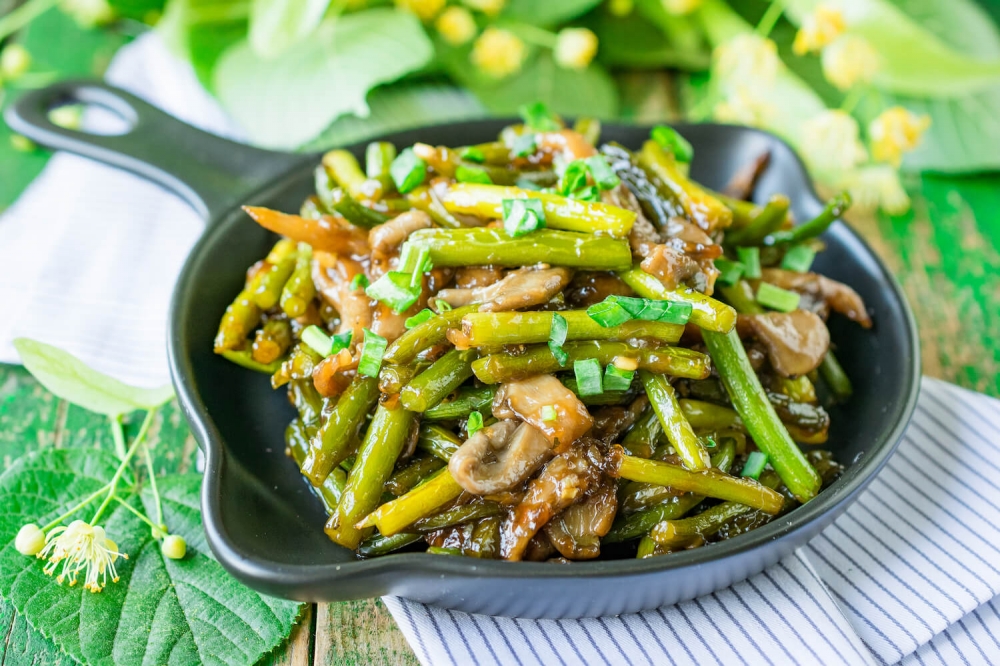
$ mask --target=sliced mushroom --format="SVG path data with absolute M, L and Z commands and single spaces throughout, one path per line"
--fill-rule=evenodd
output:
M 797 310 L 790 313 L 780 313 L 776 312 L 745 316 L 757 339 L 766 346 L 768 358 L 775 371 L 786 377 L 794 377 L 806 374 L 819 367 L 829 348 L 830 340 L 829 333 L 824 322 L 814 313 L 802 310 Z
M 835 311 L 866 328 L 872 327 L 872 321 L 862 298 L 857 292 L 847 285 L 827 277 L 814 273 L 800 273 L 778 269 L 770 268 L 762 270 L 762 280 L 776 286 L 820 299 Z
M 546 303 L 556 295 L 569 283 L 572 274 L 567 268 L 526 268 L 509 272 L 502 280 L 488 286 L 469 289 L 446 289 L 439 292 L 437 296 L 455 307 L 482 302 L 481 311 L 505 311 L 525 308 Z
M 505 521 L 501 529 L 501 553 L 503 558 L 510 560 L 520 560 L 533 537 L 554 515 L 583 498 L 590 487 L 597 483 L 601 475 L 602 456 L 594 443 L 585 441 L 582 445 L 578 445 L 555 457 L 547 463 L 538 476 L 531 480 L 525 497 Z
M 610 295 L 633 296 L 635 292 L 614 273 L 608 272 L 578 272 L 566 289 L 565 293 L 567 302 L 574 307 L 583 309 L 602 301 Z
M 364 274 L 363 266 L 358 262 L 340 255 L 315 250 L 312 265 L 312 278 L 319 293 L 324 300 L 335 308 L 340 317 L 337 333 L 353 331 L 355 343 L 363 339 L 363 329 L 370 326 L 372 321 L 371 302 L 362 289 L 351 288 L 351 282 L 355 275 Z
M 463 267 L 456 270 L 455 275 L 455 286 L 459 289 L 473 289 L 487 287 L 499 282 L 503 277 L 503 267 L 488 265 L 486 266 L 475 266 Z
M 552 454 L 551 444 L 542 433 L 527 423 L 518 424 L 514 419 L 500 421 L 480 430 L 459 447 L 449 460 L 449 471 L 457 483 L 470 493 L 484 495 L 502 492 L 522 482 L 537 470 Z
M 317 251 L 344 253 L 354 255 L 364 255 L 369 251 L 366 233 L 339 216 L 323 216 L 317 219 L 304 218 L 300 216 L 283 213 L 270 209 L 261 207 L 243 206 L 244 211 L 260 226 L 298 241 L 309 243 Z
M 545 525 L 544 532 L 554 546 L 563 556 L 572 560 L 594 559 L 600 555 L 600 539 L 610 531 L 615 518 L 617 507 L 616 484 L 612 478 L 605 478 L 596 489 L 584 501 L 570 506 Z
M 602 192 L 602 202 L 632 211 L 636 213 L 636 219 L 628 237 L 634 260 L 640 261 L 648 255 L 656 245 L 662 242 L 661 236 L 655 227 L 646 216 L 635 195 L 625 185 L 621 184 L 611 189 Z
M 421 210 L 409 210 L 382 224 L 372 228 L 368 235 L 368 243 L 371 247 L 372 267 L 373 277 L 379 277 L 390 269 L 390 262 L 392 258 L 411 233 L 418 230 L 431 227 L 433 223 L 429 215 Z
M 615 441 L 618 437 L 632 426 L 649 404 L 649 400 L 645 395 L 641 395 L 628 406 L 607 406 L 600 409 L 593 415 L 594 423 L 592 437 L 608 443 Z
M 653 247 L 649 253 L 640 265 L 644 271 L 658 278 L 667 289 L 673 289 L 700 274 L 700 267 L 697 262 L 682 252 L 668 245 L 661 244 Z M 696 289 L 698 288 L 698 284 L 692 284 Z
M 552 375 L 538 375 L 527 379 L 504 383 L 494 396 L 493 413 L 497 418 L 519 418 L 540 430 L 557 451 L 563 451 L 592 428 L 593 420 L 586 407 L 573 392 Z M 555 418 L 545 419 L 547 411 L 546 406 L 555 409 Z
M 740 200 L 746 200 L 750 198 L 757 180 L 766 169 L 770 160 L 770 151 L 765 150 L 752 160 L 740 167 L 727 184 L 723 191 L 729 197 Z

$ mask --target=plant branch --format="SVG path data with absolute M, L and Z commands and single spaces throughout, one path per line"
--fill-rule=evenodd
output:
M 29 0 L 0 19 L 0 41 L 25 26 L 38 16 L 57 4 L 58 0 Z
M 768 37 L 783 13 L 784 9 L 781 0 L 772 0 L 772 2 L 756 27 L 755 32 L 761 37 Z
M 124 472 L 139 446 L 144 441 L 156 413 L 158 409 L 154 408 L 148 411 L 139 432 L 127 451 L 113 477 L 109 485 L 108 494 L 89 523 L 96 524 L 103 513 L 114 497 L 117 490 L 117 486 Z

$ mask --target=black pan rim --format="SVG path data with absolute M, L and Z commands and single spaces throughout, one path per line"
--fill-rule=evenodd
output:
M 632 578 L 699 565 L 752 551 L 793 534 L 817 531 L 838 506 L 853 501 L 878 473 L 898 446 L 915 408 L 920 386 L 920 345 L 915 318 L 898 281 L 864 239 L 843 221 L 836 221 L 833 232 L 842 233 L 858 244 L 874 264 L 904 315 L 907 341 L 913 352 L 902 381 L 906 388 L 905 398 L 889 416 L 893 425 L 888 435 L 817 498 L 773 522 L 738 537 L 703 548 L 656 558 L 578 562 L 567 568 L 544 563 L 495 561 L 452 557 L 429 557 L 421 553 L 395 554 L 366 560 L 318 565 L 297 565 L 251 557 L 240 551 L 226 535 L 220 507 L 222 471 L 226 464 L 224 447 L 219 434 L 192 381 L 191 360 L 184 353 L 184 337 L 177 314 L 186 293 L 190 291 L 188 267 L 219 227 L 209 228 L 189 254 L 171 300 L 167 346 L 170 371 L 181 406 L 205 455 L 204 481 L 202 492 L 203 520 L 208 543 L 222 565 L 244 582 L 266 589 L 297 590 L 296 598 L 310 598 L 309 588 L 347 578 L 370 580 L 371 597 L 384 592 L 389 578 L 402 579 L 421 577 L 493 578 L 498 579 Z M 374 139 L 392 141 L 400 135 L 442 126 L 480 128 L 486 132 L 510 123 L 513 119 L 488 119 L 428 126 L 371 137 L 346 148 L 354 148 Z M 315 163 L 304 157 L 304 164 L 261 190 L 258 194 L 277 189 Z M 769 132 L 740 126 L 707 124 L 722 131 L 736 130 L 764 135 L 773 141 L 784 142 Z M 817 205 L 822 205 L 809 178 L 806 192 Z M 643 129 L 643 125 L 607 124 L 606 128 Z M 672 125 L 682 131 L 695 125 L 681 123 Z M 796 153 L 797 166 L 806 174 L 805 167 Z M 227 211 L 208 223 L 229 217 Z

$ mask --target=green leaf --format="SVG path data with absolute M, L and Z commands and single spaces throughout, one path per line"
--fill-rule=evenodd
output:
M 94 370 L 72 355 L 51 345 L 25 338 L 14 339 L 14 345 L 24 365 L 44 387 L 59 397 L 91 411 L 114 417 L 140 409 L 153 409 L 172 399 L 174 392 L 170 385 L 152 389 L 133 387 Z
M 582 15 L 600 4 L 601 0 L 545 0 L 541 2 L 537 0 L 507 0 L 502 15 L 506 18 L 517 21 L 521 21 L 538 26 L 552 26 Z
M 317 28 L 330 4 L 330 0 L 252 0 L 248 38 L 251 46 L 258 55 L 264 58 L 272 58 L 282 53 L 301 40 L 306 38 Z
M 156 24 L 156 30 L 167 45 L 177 56 L 189 60 L 202 84 L 208 89 L 212 90 L 212 75 L 216 62 L 227 49 L 246 38 L 250 5 L 249 0 L 168 0 L 162 19 Z
M 300 605 L 267 597 L 248 589 L 229 576 L 206 547 L 200 521 L 198 475 L 167 476 L 159 479 L 166 521 L 171 531 L 186 538 L 189 554 L 180 561 L 164 559 L 147 525 L 118 505 L 101 522 L 129 559 L 116 561 L 120 580 L 94 595 L 81 587 L 62 585 L 43 573 L 43 562 L 18 554 L 13 543 L 17 530 L 26 522 L 44 523 L 109 481 L 118 460 L 106 452 L 75 449 L 47 451 L 24 456 L 0 477 L 0 505 L 6 508 L 0 519 L 0 591 L 37 631 L 73 658 L 88 663 L 117 664 L 253 664 L 289 635 Z M 135 509 L 143 507 L 137 495 L 127 497 Z
M 882 63 L 874 81 L 877 87 L 894 93 L 920 97 L 937 97 L 962 95 L 1000 83 L 1000 58 L 992 57 L 987 59 L 971 56 L 953 47 L 911 18 L 901 9 L 887 0 L 843 0 L 839 5 L 843 10 L 851 33 L 864 36 L 881 55 Z M 822 0 L 785 0 L 787 15 L 798 24 L 820 4 Z M 953 6 L 963 4 L 963 0 L 919 0 L 920 6 L 937 9 L 936 13 L 953 12 Z M 974 31 L 979 29 L 974 20 L 963 20 L 963 25 Z M 966 8 L 959 13 L 972 16 Z M 957 14 L 948 20 L 955 22 Z
M 214 75 L 215 89 L 220 100 L 235 120 L 244 127 L 255 142 L 268 147 L 293 148 L 313 139 L 336 118 L 349 112 L 365 118 L 370 112 L 365 100 L 368 91 L 376 85 L 394 80 L 425 65 L 432 58 L 432 47 L 418 19 L 410 13 L 380 8 L 328 19 L 309 37 L 274 59 L 262 60 L 246 41 L 229 48 L 217 64 Z
M 72 666 L 78 663 L 60 651 L 58 647 L 31 626 L 21 614 L 17 613 L 12 604 L 6 600 L 0 598 L 0 627 L 6 627 L 4 643 L 0 643 L 0 662 L 6 666 Z

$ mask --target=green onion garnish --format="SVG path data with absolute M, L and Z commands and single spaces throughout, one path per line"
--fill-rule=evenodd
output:
M 737 253 L 740 263 L 744 265 L 743 277 L 750 279 L 757 279 L 761 277 L 760 251 L 758 247 L 737 247 Z
M 335 353 L 345 349 L 349 348 L 353 338 L 353 331 L 347 331 L 345 332 L 331 336 L 332 346 L 332 353 Z
M 686 324 L 692 314 L 693 308 L 691 303 L 631 297 L 613 296 L 607 298 L 613 299 L 635 319 L 678 324 Z
M 553 313 L 548 344 L 551 351 L 562 367 L 568 361 L 568 354 L 561 348 L 566 340 L 568 332 L 568 324 L 566 319 L 557 313 Z
M 717 281 L 725 285 L 733 285 L 737 283 L 742 276 L 745 268 L 743 264 L 739 262 L 722 259 L 716 259 L 714 262 L 715 267 L 720 271 Z
M 577 383 L 577 389 L 580 396 L 598 395 L 603 393 L 603 387 L 601 365 L 597 359 L 590 359 L 581 359 L 574 362 L 574 372 Z
M 603 379 L 603 389 L 606 391 L 623 391 L 628 390 L 634 377 L 635 371 L 629 370 L 623 370 L 617 367 L 613 364 L 607 364 Z
M 527 127 L 535 131 L 542 132 L 557 131 L 563 128 L 561 124 L 543 102 L 537 102 L 527 105 L 522 105 L 519 109 L 519 114 Z
M 578 190 L 586 186 L 589 168 L 586 160 L 574 160 L 567 165 L 558 183 L 558 190 L 561 195 L 569 197 Z
M 693 148 L 691 144 L 673 128 L 664 125 L 660 125 L 653 128 L 651 132 L 651 138 L 664 149 L 672 153 L 678 162 L 690 163 L 693 158 Z
M 553 421 L 557 420 L 558 416 L 557 410 L 551 405 L 544 405 L 541 410 L 541 419 L 546 422 Z
M 434 303 L 437 312 L 441 313 L 449 311 L 453 309 L 450 303 L 442 299 L 436 299 Z
M 569 359 L 569 355 L 562 347 L 553 345 L 552 343 L 549 343 L 549 349 L 561 367 L 565 367 Z
M 329 356 L 333 351 L 333 342 L 329 336 L 319 327 L 315 325 L 310 325 L 303 330 L 301 334 L 301 339 L 304 344 L 323 357 Z
M 701 438 L 706 448 L 713 449 L 717 447 L 718 445 L 716 441 L 713 437 L 709 436 L 707 437 Z
M 757 302 L 765 307 L 782 312 L 791 312 L 798 308 L 800 300 L 800 294 L 773 285 L 765 282 L 761 282 L 758 288 L 757 295 Z
M 434 312 L 427 308 L 425 308 L 416 314 L 406 319 L 403 326 L 407 329 L 410 329 L 429 320 L 436 315 Z
M 620 179 L 609 166 L 603 155 L 595 155 L 585 159 L 585 161 L 597 185 L 604 190 L 608 190 L 613 188 L 620 184 Z
M 521 189 L 529 190 L 534 191 L 542 191 L 543 189 L 539 184 L 532 180 L 525 178 L 520 178 L 515 182 L 515 186 Z
M 398 314 L 403 312 L 413 305 L 420 296 L 421 288 L 418 283 L 415 287 L 412 283 L 414 274 L 400 271 L 390 271 L 367 287 L 365 291 L 366 295 L 385 304 Z
M 754 451 L 749 454 L 741 472 L 741 477 L 746 477 L 758 479 L 768 461 L 767 455 L 759 451 Z
M 534 154 L 536 150 L 536 144 L 534 134 L 530 132 L 519 136 L 514 141 L 511 150 L 514 157 L 527 157 Z
M 781 263 L 781 268 L 792 271 L 801 273 L 808 272 L 810 269 L 816 254 L 815 250 L 811 247 L 807 245 L 795 245 L 788 249 Z
M 482 414 L 478 411 L 472 411 L 468 418 L 466 428 L 468 437 L 470 438 L 477 432 L 483 428 L 484 423 Z
M 600 189 L 596 186 L 587 186 L 576 191 L 571 197 L 575 199 L 588 202 L 601 202 Z
M 377 377 L 382 363 L 383 356 L 387 346 L 387 340 L 366 328 L 364 330 L 364 339 L 357 371 L 361 375 L 371 377 Z
M 455 175 L 457 182 L 467 183 L 492 184 L 492 180 L 488 174 L 484 169 L 476 167 L 468 167 L 460 164 L 456 170 Z
M 359 289 L 364 289 L 368 287 L 370 283 L 367 277 L 364 273 L 357 273 L 352 279 L 350 283 L 350 288 L 353 292 Z
M 504 199 L 502 203 L 503 207 L 503 223 L 505 231 L 513 238 L 519 237 L 545 227 L 545 220 L 542 202 L 537 199 Z
M 408 193 L 422 183 L 426 175 L 426 163 L 413 152 L 412 148 L 406 148 L 392 162 L 390 168 L 390 175 L 398 191 L 402 194 Z
M 632 314 L 620 304 L 615 296 L 610 296 L 603 301 L 590 306 L 587 310 L 587 314 L 595 321 L 603 327 L 607 328 L 621 324 L 632 319 Z
M 486 154 L 479 148 L 474 146 L 470 146 L 462 149 L 459 154 L 461 158 L 471 162 L 482 163 L 486 161 Z

